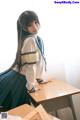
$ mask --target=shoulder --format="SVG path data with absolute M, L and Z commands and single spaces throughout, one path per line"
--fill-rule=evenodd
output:
M 22 52 L 29 51 L 33 50 L 37 48 L 36 43 L 35 36 L 34 35 L 30 35 L 32 36 L 28 36 L 27 39 L 26 37 L 23 43 L 22 50 L 21 49 Z
M 35 44 L 35 36 L 34 35 L 30 35 L 26 37 L 23 43 L 23 46 Z
M 33 42 L 34 42 L 35 38 L 33 35 L 29 35 L 26 39 L 25 37 L 24 43 Z

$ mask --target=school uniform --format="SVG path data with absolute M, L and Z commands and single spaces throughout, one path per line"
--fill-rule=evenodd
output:
M 42 41 L 38 36 L 34 35 L 33 35 L 26 38 L 25 39 L 23 43 L 23 45 L 21 49 L 21 66 L 19 71 L 18 68 L 18 64 L 14 64 L 16 65 L 11 69 L 0 74 L 0 106 L 2 106 L 6 109 L 8 110 L 25 103 L 30 104 L 31 101 L 29 96 L 28 93 L 28 92 L 32 92 L 38 89 L 37 87 L 38 83 L 37 79 L 41 79 L 42 80 L 45 73 L 46 63 L 46 61 L 44 55 L 44 46 Z

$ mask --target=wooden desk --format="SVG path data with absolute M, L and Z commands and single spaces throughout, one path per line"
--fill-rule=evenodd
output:
M 8 111 L 8 114 L 12 115 L 16 115 L 22 117 L 23 118 L 34 109 L 33 107 L 27 104 L 23 104 L 25 105 L 22 105 L 13 109 Z M 51 116 L 50 116 L 52 120 L 61 120 L 55 117 Z
M 27 104 L 23 104 L 25 105 L 22 105 L 13 109 L 12 109 L 7 112 L 11 115 L 17 115 L 23 118 L 25 116 L 34 109 L 34 108 Z
M 53 110 L 57 111 L 57 110 L 62 108 L 69 107 L 72 109 L 72 113 L 73 113 L 74 120 L 77 120 L 76 115 L 74 109 L 72 98 L 72 95 L 80 93 L 80 89 L 78 89 L 74 87 L 73 87 L 67 83 L 63 81 L 59 80 L 51 80 L 51 81 L 45 84 L 40 84 L 40 90 L 33 93 L 30 93 L 30 95 L 34 105 L 36 106 L 40 104 L 44 105 L 43 106 L 48 112 Z M 56 116 L 58 116 L 57 114 Z

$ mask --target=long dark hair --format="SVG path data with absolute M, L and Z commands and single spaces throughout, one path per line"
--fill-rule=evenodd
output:
M 19 17 L 17 21 L 17 25 L 18 39 L 18 46 L 16 56 L 16 58 L 11 68 L 13 68 L 15 64 L 17 64 L 19 69 L 20 69 L 21 63 L 21 50 L 23 43 L 24 39 L 29 35 L 31 34 L 27 31 L 27 27 L 31 22 L 36 21 L 40 24 L 38 17 L 36 13 L 32 11 L 24 11 Z

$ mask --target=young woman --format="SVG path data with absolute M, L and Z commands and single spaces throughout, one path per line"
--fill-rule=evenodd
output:
M 0 74 L 0 105 L 4 107 L 4 108 L 8 110 L 9 109 L 13 108 L 19 105 L 26 103 L 30 104 L 30 99 L 28 95 L 28 92 L 34 92 L 39 89 L 38 83 L 44 83 L 43 76 L 46 70 L 46 61 L 44 55 L 44 46 L 43 42 L 39 36 L 37 36 L 38 31 L 40 27 L 40 23 L 38 17 L 35 12 L 31 11 L 24 11 L 19 17 L 17 21 L 18 40 L 18 47 L 15 61 L 10 69 Z

